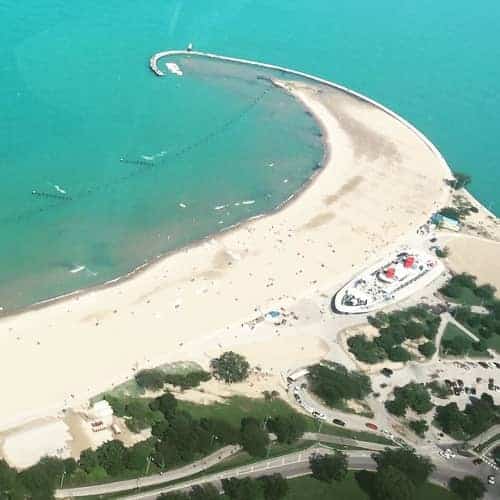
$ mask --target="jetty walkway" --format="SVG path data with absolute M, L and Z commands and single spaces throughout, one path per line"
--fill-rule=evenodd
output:
M 196 56 L 208 59 L 236 63 L 287 73 L 307 79 L 317 83 L 322 84 L 349 94 L 365 102 L 374 106 L 388 114 L 397 120 L 417 135 L 438 159 L 449 173 L 450 177 L 453 175 L 451 169 L 444 158 L 435 146 L 426 136 L 410 123 L 402 117 L 385 106 L 362 94 L 328 80 L 303 72 L 280 66 L 261 62 L 238 58 L 231 57 L 210 53 L 184 49 L 186 50 L 169 50 L 156 53 L 150 58 L 150 68 L 157 76 L 162 77 L 166 74 L 160 69 L 159 64 L 160 60 L 167 57 L 176 56 Z

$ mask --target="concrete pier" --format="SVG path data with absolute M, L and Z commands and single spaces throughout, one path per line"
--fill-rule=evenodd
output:
M 156 53 L 150 59 L 150 68 L 156 75 L 161 77 L 166 74 L 159 69 L 159 62 L 163 57 L 178 56 L 199 56 L 209 59 L 244 64 L 252 66 L 284 72 L 296 76 L 302 77 L 347 93 L 378 108 L 399 121 L 419 137 L 431 151 L 435 155 L 437 156 L 451 177 L 453 175 L 449 166 L 444 158 L 438 150 L 429 139 L 409 122 L 388 108 L 364 95 L 336 83 L 309 74 L 284 67 L 260 62 L 230 57 L 215 54 L 196 51 L 182 50 L 170 50 Z

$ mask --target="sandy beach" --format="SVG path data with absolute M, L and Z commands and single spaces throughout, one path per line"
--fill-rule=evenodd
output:
M 230 348 L 249 355 L 252 362 L 277 370 L 312 360 L 324 354 L 325 348 L 319 341 L 309 342 L 313 330 L 305 325 L 302 338 L 284 343 L 275 329 L 269 328 L 257 338 L 243 324 L 272 308 L 289 308 L 305 297 L 329 291 L 344 283 L 357 271 L 398 245 L 412 241 L 418 229 L 438 207 L 446 205 L 451 192 L 442 179 L 450 176 L 448 168 L 418 135 L 390 114 L 341 90 L 311 87 L 296 83 L 287 86 L 321 123 L 328 152 L 325 167 L 302 193 L 280 211 L 242 225 L 235 229 L 166 257 L 127 281 L 0 320 L 0 349 L 3 354 L 0 376 L 4 380 L 0 416 L 0 429 L 77 405 L 132 376 L 135 370 L 177 360 L 194 360 L 206 367 L 212 356 Z

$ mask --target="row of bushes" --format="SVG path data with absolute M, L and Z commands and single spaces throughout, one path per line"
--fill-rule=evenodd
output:
M 326 361 L 321 364 L 317 364 L 309 367 L 309 373 L 308 377 L 311 391 L 318 396 L 330 406 L 335 407 L 344 404 L 345 400 L 356 399 L 362 399 L 372 392 L 370 379 L 365 375 L 355 371 L 349 371 L 342 365 Z
M 392 400 L 386 401 L 385 406 L 388 411 L 393 414 L 399 416 L 405 416 L 408 407 L 418 414 L 424 414 L 429 412 L 433 407 L 429 391 L 425 385 L 413 382 L 412 382 L 402 387 L 396 387 L 394 390 L 394 399 Z
M 141 370 L 135 376 L 135 380 L 138 386 L 142 388 L 157 391 L 163 389 L 166 384 L 174 385 L 184 390 L 199 386 L 200 382 L 205 382 L 211 379 L 212 375 L 204 370 L 197 370 L 182 374 L 168 373 L 158 368 Z M 246 379 L 249 374 L 250 365 L 244 357 L 232 351 L 229 351 L 222 354 L 220 357 L 212 359 L 210 365 L 214 376 L 218 379 L 228 383 L 240 382 Z
M 489 394 L 483 393 L 480 398 L 471 398 L 471 401 L 462 412 L 455 403 L 450 403 L 445 406 L 438 406 L 436 409 L 435 422 L 445 433 L 458 440 L 468 439 L 485 431 L 493 425 L 500 423 L 500 406 L 495 406 L 493 399 Z
M 439 315 L 434 313 L 428 306 L 420 305 L 404 310 L 388 313 L 380 312 L 373 316 L 369 316 L 368 320 L 371 325 L 378 329 L 379 335 L 372 340 L 368 340 L 365 335 L 361 334 L 349 338 L 347 342 L 350 350 L 359 361 L 372 364 L 388 359 L 395 362 L 405 362 L 411 360 L 411 355 L 401 344 L 408 339 L 415 340 L 424 338 L 428 340 L 419 346 L 419 350 L 425 357 L 430 357 L 437 351 L 433 341 L 436 335 L 441 321 Z

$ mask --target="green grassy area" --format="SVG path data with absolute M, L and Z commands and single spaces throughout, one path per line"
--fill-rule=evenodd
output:
M 353 500 L 369 500 L 370 498 L 366 492 L 362 490 L 355 478 L 355 472 L 349 472 L 345 480 L 338 483 L 334 481 L 331 484 L 315 480 L 311 477 L 298 478 L 289 480 L 290 490 L 284 500 L 337 499 L 342 500 L 346 499 Z M 418 490 L 415 500 L 459 500 L 459 497 L 444 488 L 428 483 Z M 227 500 L 228 497 L 222 495 L 221 499 Z
M 91 399 L 91 404 L 103 399 L 104 394 L 109 394 L 115 397 L 139 397 L 145 394 L 145 390 L 136 383 L 135 378 L 132 378 L 116 386 L 112 389 L 96 396 Z M 164 364 L 157 367 L 156 368 L 168 374 L 183 375 L 196 371 L 201 371 L 202 367 L 196 363 L 189 361 L 180 361 L 171 363 Z
M 445 341 L 449 341 L 456 337 L 462 337 L 467 341 L 470 346 L 470 350 L 467 356 L 474 358 L 487 358 L 491 356 L 486 352 L 482 352 L 477 350 L 473 348 L 474 341 L 463 330 L 452 323 L 448 323 L 445 328 L 442 338 L 441 342 Z M 443 352 L 441 344 L 440 349 L 441 355 L 445 357 L 448 356 Z
M 496 334 L 493 334 L 490 339 L 485 339 L 486 343 L 487 344 L 489 348 L 493 349 L 498 353 L 500 353 L 500 335 Z
M 450 302 L 463 305 L 468 306 L 484 305 L 486 301 L 476 296 L 473 290 L 469 288 L 461 286 L 463 287 L 456 287 L 459 292 L 456 297 L 449 297 L 445 296 Z
M 273 417 L 281 415 L 285 416 L 298 413 L 287 403 L 281 399 L 275 399 L 271 401 L 267 401 L 264 399 L 257 399 L 240 396 L 234 396 L 221 403 L 215 403 L 208 405 L 202 405 L 185 401 L 179 401 L 178 406 L 180 410 L 184 410 L 188 412 L 196 418 L 210 417 L 223 419 L 231 423 L 236 426 L 239 426 L 242 418 L 246 416 L 252 416 L 261 419 L 268 417 Z M 323 423 L 320 428 L 320 422 L 310 417 L 304 416 L 308 432 L 316 432 L 320 429 L 322 433 L 334 435 L 354 439 L 390 445 L 392 442 L 382 436 L 369 432 L 359 432 Z

